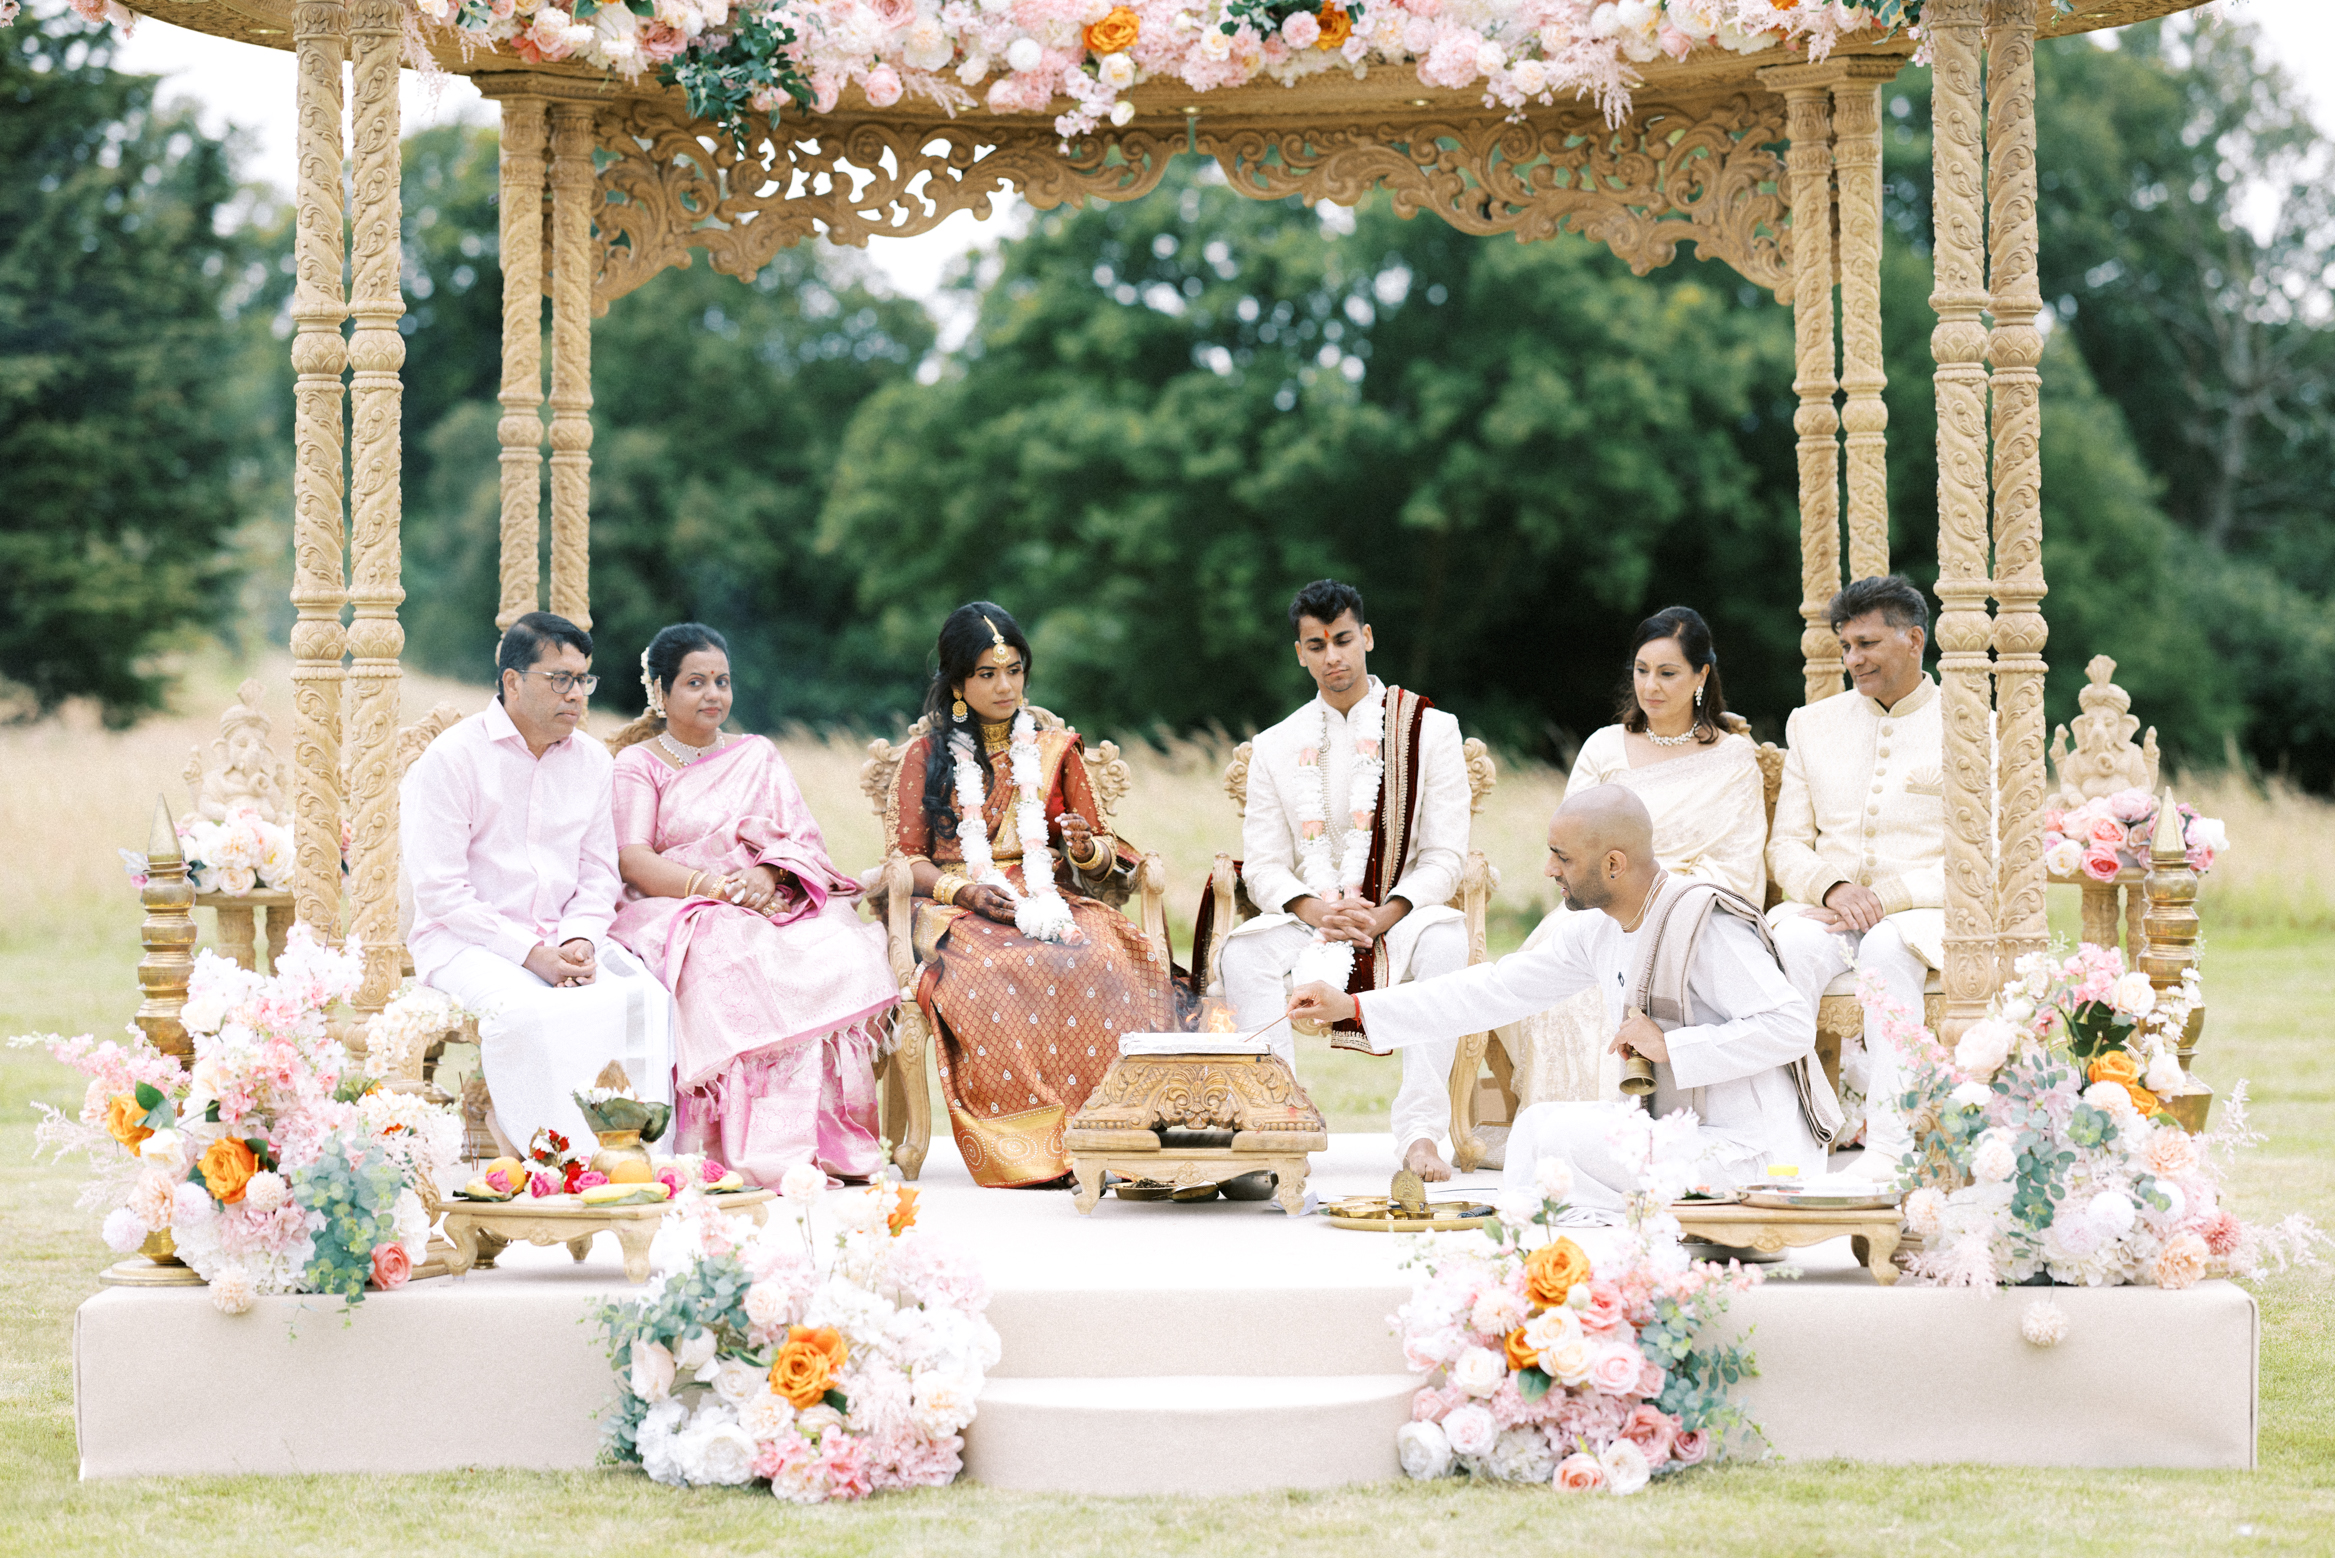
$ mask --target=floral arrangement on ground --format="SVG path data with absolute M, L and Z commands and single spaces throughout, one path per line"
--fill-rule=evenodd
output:
M 174 1256 L 204 1279 L 219 1310 L 242 1314 L 260 1294 L 320 1293 L 360 1303 L 368 1289 L 399 1288 L 424 1257 L 438 1184 L 449 1182 L 461 1150 L 462 1128 L 454 1112 L 414 1094 L 387 1091 L 345 1074 L 345 1051 L 327 1029 L 327 1010 L 355 992 L 363 969 L 355 942 L 331 950 L 297 925 L 274 972 L 263 976 L 207 951 L 196 959 L 182 1016 L 194 1050 L 191 1069 L 157 1050 L 135 1028 L 126 1042 L 38 1035 L 13 1042 L 38 1045 L 90 1079 L 77 1116 L 40 1106 L 36 1150 L 84 1153 L 93 1166 L 77 1205 L 103 1214 L 102 1237 L 116 1253 Z
M 642 1293 L 612 1302 L 599 1313 L 622 1389 L 605 1433 L 608 1459 L 640 1465 L 658 1483 L 696 1487 L 766 1483 L 777 1498 L 799 1504 L 859 1500 L 874 1492 L 947 1484 L 961 1468 L 962 1434 L 1000 1345 L 985 1317 L 987 1287 L 977 1265 L 915 1228 L 917 1192 L 887 1175 L 866 1187 L 830 1192 L 820 1170 L 801 1165 L 786 1174 L 768 1222 L 759 1228 L 701 1195 L 686 1199 L 659 1235 L 659 1273 Z
M 2226 1206 L 2226 1167 L 2238 1151 L 2261 1140 L 2246 1124 L 2244 1083 L 2232 1088 L 2218 1128 L 2193 1136 L 2167 1108 L 2167 1100 L 2194 1096 L 2179 1046 L 2203 1000 L 2203 985 L 2193 969 L 2175 987 L 2160 992 L 2145 973 L 2126 970 L 2119 950 L 2085 945 L 2072 954 L 2032 953 L 2017 961 L 2012 979 L 1950 1050 L 1867 975 L 1860 994 L 1901 1058 L 1905 1090 L 1892 1102 L 1902 1111 L 1914 1148 L 1897 1166 L 1907 1228 L 1924 1244 L 1909 1268 L 1916 1282 L 1985 1288 L 2024 1283 L 2102 1286 L 2137 1283 L 2177 1290 L 2215 1276 L 2249 1278 L 2296 1263 L 2314 1264 L 2325 1235 L 2298 1213 L 2266 1227 L 2244 1222 Z
M 1733 1386 L 1757 1371 L 1748 1347 L 1718 1340 L 1715 1325 L 1733 1297 L 1761 1282 L 1759 1270 L 1688 1259 L 1668 1207 L 1686 1189 L 1694 1118 L 1683 1112 L 1655 1121 L 1635 1109 L 1615 1109 L 1610 1140 L 1619 1158 L 1641 1170 L 1615 1250 L 1595 1258 L 1557 1228 L 1570 1209 L 1571 1173 L 1561 1158 L 1542 1159 L 1535 1184 L 1505 1191 L 1482 1235 L 1424 1237 L 1412 1260 L 1425 1274 L 1394 1320 L 1410 1367 L 1432 1377 L 1414 1398 L 1413 1420 L 1397 1431 L 1398 1454 L 1406 1474 L 1420 1480 L 1456 1474 L 1575 1492 L 1636 1493 L 1654 1478 L 1677 1474 L 1758 1435 L 1732 1397 Z

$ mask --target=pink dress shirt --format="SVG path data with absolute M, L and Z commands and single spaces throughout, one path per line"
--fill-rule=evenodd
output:
M 535 758 L 499 700 L 441 734 L 410 767 L 401 790 L 403 863 L 416 908 L 408 942 L 417 973 L 425 982 L 468 947 L 476 946 L 519 964 L 538 943 L 557 946 L 572 938 L 605 939 L 620 893 L 611 805 L 613 761 L 599 743 L 569 735 Z

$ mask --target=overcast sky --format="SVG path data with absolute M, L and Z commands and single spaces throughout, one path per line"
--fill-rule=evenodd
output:
M 207 127 L 216 132 L 231 123 L 249 133 L 254 149 L 246 173 L 288 190 L 294 181 L 294 73 L 291 53 L 221 40 L 146 16 L 115 58 L 121 68 L 166 76 L 165 95 L 196 99 Z M 2335 132 L 2335 0 L 2216 0 L 2213 8 L 2233 17 L 2250 17 L 2270 35 L 2280 59 L 2311 95 L 2321 124 Z M 948 262 L 985 238 L 984 226 L 961 212 L 932 233 L 914 239 L 873 241 L 868 254 L 899 290 L 918 297 L 930 296 Z M 406 131 L 452 122 L 492 123 L 494 113 L 464 78 L 444 75 L 432 84 L 407 71 L 402 82 Z

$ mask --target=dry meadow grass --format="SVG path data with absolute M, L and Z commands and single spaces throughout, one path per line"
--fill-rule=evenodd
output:
M 72 1169 L 30 1162 L 32 1102 L 77 1103 L 75 1078 L 36 1052 L 0 1052 L 0 1553 L 495 1552 L 1010 1554 L 1454 1554 L 1704 1550 L 1773 1555 L 1910 1551 L 2129 1554 L 2329 1550 L 2335 1507 L 2335 1307 L 2324 1271 L 2262 1283 L 2261 1470 L 2248 1474 L 2015 1471 L 1824 1464 L 1731 1466 L 1632 1501 L 1568 1501 L 1446 1483 L 1217 1500 L 1105 1500 L 1014 1495 L 968 1486 L 807 1513 L 728 1491 L 677 1495 L 627 1472 L 76 1483 L 69 1358 L 73 1315 L 107 1258 L 86 1218 L 70 1210 Z M 115 850 L 143 845 L 158 791 L 185 805 L 179 771 L 232 695 L 236 676 L 222 663 L 195 662 L 177 712 L 117 734 L 79 716 L 0 731 L 0 1033 L 116 1031 L 134 1008 L 137 910 Z M 2228 822 L 2236 847 L 2204 888 L 2212 1010 L 2200 1072 L 2221 1088 L 2249 1076 L 2265 1146 L 2241 1165 L 2235 1194 L 2249 1216 L 2299 1209 L 2335 1223 L 2335 1066 L 2329 995 L 2335 975 L 2335 808 L 2296 794 L 2207 777 L 2179 792 Z M 1127 743 L 1135 780 L 1118 825 L 1169 863 L 1179 948 L 1212 857 L 1238 839 L 1216 747 Z M 1508 767 L 1477 826 L 1477 843 L 1503 872 L 1494 940 L 1512 945 L 1550 901 L 1538 873 L 1542 829 L 1562 775 Z M 879 828 L 857 787 L 863 739 L 794 733 L 783 744 L 843 867 L 865 867 L 880 854 Z M 1316 1088 L 1339 1129 L 1383 1119 L 1387 1083 L 1370 1070 L 1328 1067 Z M 2181 1389 L 2178 1337 L 2135 1337 L 2135 1364 Z M 169 1395 L 167 1360 L 157 1360 L 157 1410 L 184 1415 L 190 1432 L 243 1431 Z M 443 697 L 474 708 L 482 692 L 416 678 L 406 684 L 409 720 Z M 261 667 L 280 748 L 288 748 L 288 685 L 281 660 Z M 2054 901 L 2055 926 L 2072 929 L 2072 903 Z

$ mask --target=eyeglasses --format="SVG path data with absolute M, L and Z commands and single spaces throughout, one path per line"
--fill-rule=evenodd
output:
M 594 674 L 579 674 L 566 671 L 551 671 L 529 670 L 522 675 L 549 677 L 555 690 L 563 697 L 578 689 L 588 696 L 596 690 L 600 679 Z

